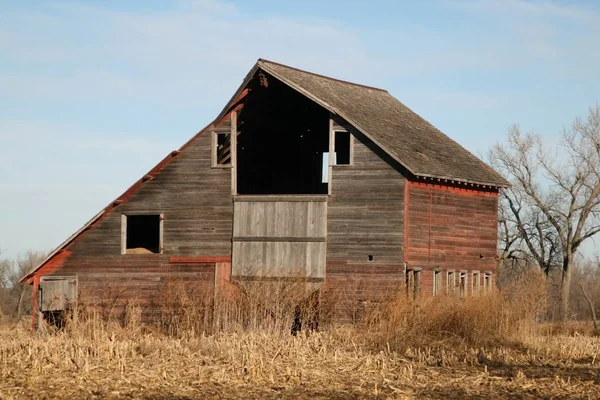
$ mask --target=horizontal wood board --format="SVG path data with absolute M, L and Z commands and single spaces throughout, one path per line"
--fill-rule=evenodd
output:
M 236 277 L 300 277 L 325 278 L 327 202 L 314 201 L 309 197 L 303 202 L 296 197 L 291 201 L 273 201 L 246 201 L 234 203 L 234 228 L 232 266 L 232 275 Z

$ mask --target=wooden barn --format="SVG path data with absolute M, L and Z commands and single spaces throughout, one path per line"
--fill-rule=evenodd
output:
M 41 313 L 61 311 L 81 293 L 91 293 L 102 285 L 114 286 L 127 283 L 129 290 L 123 295 L 147 302 L 165 280 L 175 277 L 192 281 L 199 291 L 211 292 L 227 281 L 241 284 L 250 281 L 309 281 L 313 290 L 347 291 L 354 282 L 361 282 L 352 295 L 356 302 L 385 293 L 405 291 L 408 296 L 452 294 L 463 297 L 494 289 L 496 262 L 498 190 L 509 183 L 491 168 L 382 89 L 347 82 L 259 59 L 224 109 L 213 122 L 164 159 L 57 248 L 42 263 L 21 279 L 21 283 L 33 285 L 34 319 Z

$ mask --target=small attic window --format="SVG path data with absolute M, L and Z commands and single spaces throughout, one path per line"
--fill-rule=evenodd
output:
M 349 132 L 343 131 L 335 131 L 335 150 L 334 165 L 351 165 L 351 136 Z
M 213 132 L 213 166 L 231 166 L 231 133 L 227 132 Z
M 122 215 L 122 254 L 145 254 L 162 253 L 162 216 L 159 214 L 152 214 L 150 215 Z

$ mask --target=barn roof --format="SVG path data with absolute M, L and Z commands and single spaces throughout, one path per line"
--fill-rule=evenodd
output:
M 263 59 L 259 59 L 230 103 L 224 108 L 222 115 L 226 112 L 257 70 L 261 69 L 318 103 L 333 113 L 340 116 L 370 139 L 415 176 L 445 179 L 463 182 L 502 187 L 510 186 L 509 182 L 485 163 L 406 106 L 385 90 L 348 82 L 316 74 Z

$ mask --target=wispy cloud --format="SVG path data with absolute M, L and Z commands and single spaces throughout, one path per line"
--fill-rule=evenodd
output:
M 597 23 L 599 14 L 597 9 L 590 8 L 591 4 L 587 7 L 559 4 L 555 2 L 547 1 L 523 0 L 449 0 L 444 2 L 448 5 L 467 10 L 482 11 L 492 11 L 496 13 L 502 13 L 517 14 L 521 16 L 552 17 L 571 19 L 592 23 Z
M 249 19 L 240 17 L 232 6 L 223 2 L 203 0 L 179 6 L 167 13 L 123 13 L 90 6 L 53 5 L 54 13 L 30 12 L 15 13 L 0 29 L 0 37 L 7 35 L 12 36 L 12 41 L 3 43 L 3 50 L 23 68 L 0 69 L 0 79 L 6 95 L 18 98 L 32 96 L 45 98 L 106 99 L 114 98 L 143 99 L 161 104 L 169 103 L 182 97 L 192 99 L 201 105 L 205 102 L 216 102 L 212 94 L 232 91 L 233 85 L 259 56 L 268 57 L 294 64 L 300 62 L 306 67 L 324 66 L 323 59 L 329 57 L 346 66 L 344 74 L 355 75 L 368 61 L 362 44 L 353 33 L 334 24 L 271 16 Z M 27 32 L 32 25 L 45 35 L 35 35 Z M 331 72 L 338 68 L 329 65 L 326 72 Z M 72 32 L 81 32 L 78 37 Z

